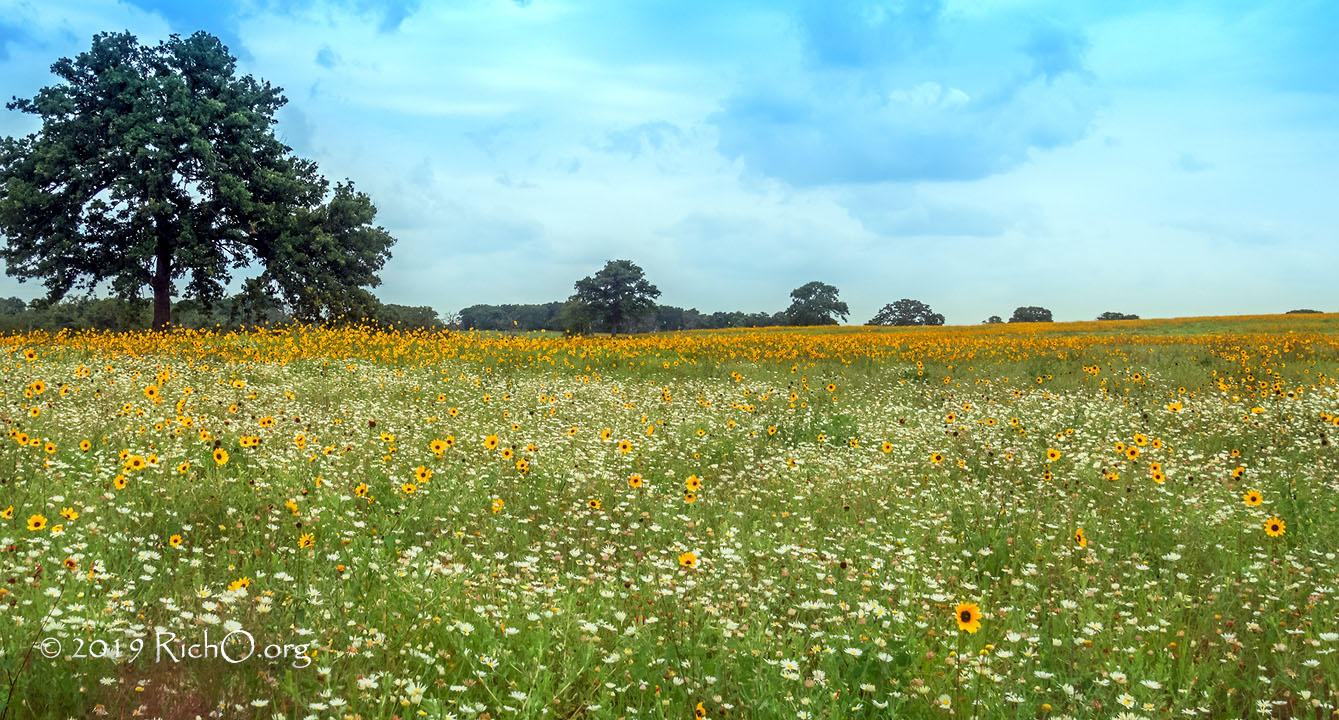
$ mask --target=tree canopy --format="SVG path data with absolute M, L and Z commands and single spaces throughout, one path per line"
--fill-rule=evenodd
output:
M 1008 322 L 1012 323 L 1025 322 L 1052 322 L 1052 314 L 1050 310 L 1039 306 L 1026 306 L 1016 308 Z
M 0 233 L 7 273 L 22 280 L 41 279 L 52 301 L 77 288 L 93 292 L 105 283 L 116 296 L 133 299 L 148 285 L 153 297 L 153 327 L 162 328 L 169 322 L 172 298 L 184 280 L 181 295 L 209 303 L 222 297 L 231 272 L 260 260 L 265 269 L 259 281 L 263 290 L 281 297 L 300 320 L 320 321 L 375 308 L 365 286 L 375 286 L 394 239 L 382 228 L 371 225 L 376 213 L 370 199 L 347 182 L 337 185 L 327 202 L 328 185 L 313 163 L 294 156 L 273 134 L 274 114 L 286 101 L 279 88 L 236 72 L 236 62 L 218 38 L 200 31 L 184 39 L 176 35 L 155 46 L 143 46 L 128 32 L 95 35 L 90 51 L 56 61 L 51 70 L 61 81 L 6 107 L 41 118 L 41 129 L 26 137 L 0 138 Z
M 1108 311 L 1103 313 L 1096 318 L 1097 321 L 1137 320 L 1140 319 L 1138 315 L 1122 313 L 1113 311 Z
M 820 325 L 835 325 L 845 320 L 850 311 L 847 304 L 838 298 L 838 289 L 834 286 L 817 281 L 812 281 L 792 291 L 790 295 L 793 301 L 789 308 L 785 311 L 791 325 L 801 326 Z
M 633 322 L 652 311 L 661 292 L 645 278 L 643 269 L 628 260 L 611 260 L 598 272 L 575 283 L 575 292 L 564 311 L 565 325 L 576 330 L 597 326 L 615 335 L 621 330 L 628 330 Z
M 945 324 L 945 319 L 942 314 L 934 313 L 929 305 L 917 300 L 905 298 L 886 305 L 869 321 L 868 325 L 903 326 L 936 326 Z

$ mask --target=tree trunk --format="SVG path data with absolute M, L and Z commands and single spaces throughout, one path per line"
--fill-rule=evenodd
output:
M 153 331 L 161 331 L 166 330 L 170 320 L 171 300 L 171 255 L 168 242 L 160 237 L 156 250 L 156 261 L 155 272 L 151 282 L 154 308 L 152 325 Z

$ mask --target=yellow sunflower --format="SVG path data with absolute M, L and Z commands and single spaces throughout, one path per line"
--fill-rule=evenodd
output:
M 961 603 L 955 609 L 955 618 L 958 625 L 959 629 L 970 633 L 974 633 L 978 631 L 980 627 L 982 614 L 979 606 L 974 603 Z

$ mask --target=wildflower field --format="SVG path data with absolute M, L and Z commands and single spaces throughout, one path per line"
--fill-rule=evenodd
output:
M 8 433 L 0 453 L 0 682 L 6 717 L 432 718 L 1335 717 L 1339 699 L 1339 315 L 901 329 L 848 328 L 729 331 L 601 338 L 285 328 L 251 333 L 31 334 L 1 337 L 0 414 Z

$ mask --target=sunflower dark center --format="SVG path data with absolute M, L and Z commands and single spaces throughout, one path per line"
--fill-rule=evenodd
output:
M 972 620 L 972 612 L 969 610 L 965 610 L 960 613 L 960 621 L 964 623 L 970 623 Z

